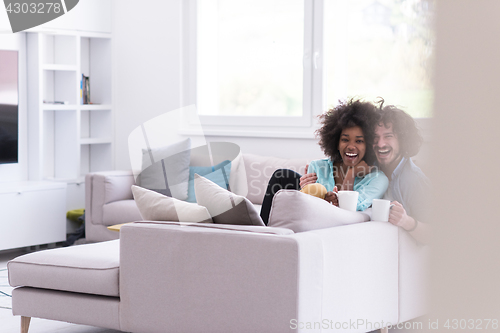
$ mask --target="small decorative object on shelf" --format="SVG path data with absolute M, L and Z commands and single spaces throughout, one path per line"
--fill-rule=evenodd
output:
M 44 99 L 43 103 L 46 104 L 63 105 L 68 105 L 70 104 L 69 101 L 45 101 Z

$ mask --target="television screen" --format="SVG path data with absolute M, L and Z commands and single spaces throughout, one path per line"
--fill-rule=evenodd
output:
M 18 157 L 19 115 L 18 110 L 18 51 L 0 50 L 0 163 L 18 163 Z

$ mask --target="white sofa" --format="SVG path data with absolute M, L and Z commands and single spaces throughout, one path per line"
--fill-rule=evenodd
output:
M 406 232 L 386 222 L 370 222 L 298 233 L 286 229 L 269 227 L 141 221 L 122 227 L 119 240 L 37 252 L 17 258 L 8 263 L 10 285 L 17 287 L 13 292 L 13 314 L 22 316 L 25 324 L 30 316 L 135 332 L 321 332 L 325 331 L 366 332 L 388 324 L 400 323 L 423 315 L 425 310 L 424 302 L 425 248 L 420 247 Z M 256 181 L 268 177 L 254 163 L 265 163 L 266 169 L 302 166 L 302 161 L 286 161 L 284 166 L 276 159 L 244 155 L 249 183 L 249 197 L 254 203 L 260 194 Z M 113 188 L 121 188 L 117 181 L 105 181 L 102 207 L 114 202 L 109 198 L 128 199 L 114 194 Z M 91 218 L 100 217 L 93 212 Z M 96 231 L 93 235 L 106 235 Z M 106 212 L 101 215 L 106 220 Z

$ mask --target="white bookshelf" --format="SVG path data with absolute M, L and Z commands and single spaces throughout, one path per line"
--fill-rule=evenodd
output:
M 28 59 L 28 79 L 29 147 L 29 180 L 52 180 L 80 184 L 86 173 L 113 169 L 113 111 L 111 93 L 111 34 L 72 32 L 54 34 L 44 33 L 27 33 Z M 82 74 L 90 78 L 90 104 L 81 105 L 80 84 Z

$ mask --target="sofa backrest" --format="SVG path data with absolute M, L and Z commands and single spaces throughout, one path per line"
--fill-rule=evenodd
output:
M 210 146 L 210 151 L 207 145 L 192 148 L 190 154 L 190 166 L 212 166 L 212 162 L 215 165 L 226 160 L 233 161 L 240 153 L 240 147 L 236 144 L 229 142 L 209 142 Z
M 247 180 L 248 190 L 246 197 L 254 204 L 262 204 L 263 199 L 267 188 L 268 182 L 275 170 L 283 168 L 290 169 L 304 175 L 306 163 L 307 165 L 311 160 L 301 158 L 295 159 L 284 159 L 251 154 L 243 154 L 244 163 Z
M 225 142 L 210 142 L 210 152 L 209 151 L 207 145 L 191 149 L 190 165 L 195 166 L 211 166 L 212 164 L 217 164 L 225 160 L 231 160 L 232 164 L 231 168 L 230 181 L 231 191 L 236 194 L 246 196 L 252 203 L 260 205 L 262 203 L 268 182 L 275 170 L 282 168 L 290 169 L 304 175 L 305 165 L 311 161 L 307 159 L 286 159 L 250 154 L 241 154 L 239 146 L 233 143 Z M 246 181 L 241 178 L 246 176 Z M 241 157 L 243 157 L 243 164 Z

